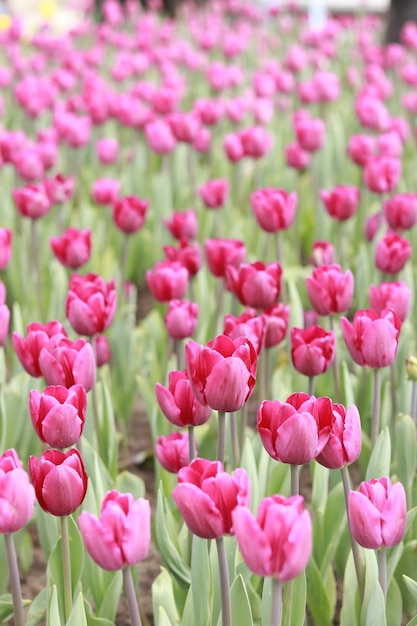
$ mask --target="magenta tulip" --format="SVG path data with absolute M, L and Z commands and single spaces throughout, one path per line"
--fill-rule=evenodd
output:
M 44 325 L 36 322 L 30 323 L 27 327 L 27 334 L 25 339 L 18 332 L 13 332 L 12 337 L 12 343 L 16 354 L 22 366 L 28 374 L 34 377 L 41 377 L 43 374 L 40 367 L 39 360 L 40 353 L 42 349 L 48 342 L 52 336 L 59 335 L 66 338 L 67 334 L 66 331 L 60 322 L 56 321 L 51 321 Z
M 226 274 L 226 270 L 229 265 L 237 267 L 241 264 L 246 254 L 246 248 L 243 241 L 230 239 L 215 238 L 205 240 L 205 254 L 208 266 L 209 269 L 212 275 L 218 278 L 224 278 Z
M 69 228 L 59 237 L 51 237 L 50 241 L 50 245 L 55 256 L 63 266 L 73 269 L 77 269 L 83 265 L 89 260 L 91 252 L 91 231 L 87 229 L 81 231 L 75 228 Z
M 409 241 L 401 236 L 400 234 L 393 232 L 389 232 L 377 243 L 375 253 L 375 266 L 382 272 L 388 274 L 395 274 L 402 270 L 412 254 L 412 247 Z
M 330 469 L 339 469 L 356 461 L 360 457 L 362 441 L 360 416 L 356 405 L 351 405 L 346 409 L 342 404 L 333 404 L 333 413 L 335 420 L 333 423 L 328 441 L 319 455 L 315 457 L 320 464 Z
M 7 228 L 0 227 L 0 271 L 3 271 L 8 265 L 10 261 L 12 250 L 12 240 L 13 234 L 11 230 Z
M 258 355 L 261 352 L 263 345 L 265 325 L 265 317 L 257 314 L 256 309 L 246 309 L 242 314 L 237 317 L 230 314 L 226 315 L 224 319 L 224 327 L 223 334 L 233 339 L 240 337 L 245 337 L 249 339 Z
M 312 377 L 317 376 L 327 371 L 334 361 L 336 348 L 335 335 L 333 331 L 327 331 L 320 326 L 312 325 L 304 329 L 293 327 L 290 334 L 291 348 L 291 357 L 294 368 L 305 376 Z
M 259 261 L 251 264 L 242 263 L 237 270 L 234 266 L 228 266 L 226 272 L 226 277 L 228 286 L 233 292 L 244 306 L 260 309 L 265 309 L 270 307 L 277 303 L 281 287 L 282 268 L 279 262 L 274 262 L 267 265 Z
M 68 292 L 65 303 L 67 317 L 72 327 L 78 334 L 90 336 L 100 333 L 107 329 L 113 320 L 116 308 L 116 290 L 114 280 L 110 280 L 107 284 L 98 274 L 91 273 L 84 276 L 73 274 L 70 279 Z
M 390 228 L 398 230 L 406 230 L 411 228 L 417 223 L 417 194 L 413 193 L 399 193 L 384 201 L 384 215 Z
M 170 301 L 168 309 L 164 319 L 168 335 L 174 339 L 179 340 L 192 336 L 197 325 L 199 308 L 196 303 L 188 301 L 175 299 Z
M 178 474 L 179 470 L 189 464 L 189 437 L 188 433 L 174 432 L 167 436 L 158 436 L 155 448 L 155 455 L 162 467 L 168 471 L 168 472 Z M 194 441 L 194 457 L 197 457 L 197 446 Z
M 411 298 L 411 290 L 405 282 L 399 281 L 393 281 L 391 282 L 383 282 L 376 286 L 371 284 L 368 291 L 369 301 L 372 309 L 376 311 L 380 315 L 384 309 L 393 309 L 397 314 L 401 322 L 405 320 L 410 310 Z
M 289 193 L 283 190 L 274 188 L 262 188 L 252 193 L 250 197 L 250 203 L 256 219 L 260 227 L 267 232 L 272 233 L 287 229 L 290 227 L 294 220 L 297 206 L 297 195 L 295 192 Z
M 29 476 L 23 468 L 22 464 L 15 450 L 9 449 L 0 456 L 0 533 L 7 534 L 18 531 L 26 525 L 32 517 L 33 513 L 35 498 L 35 492 L 33 487 L 29 481 Z
M 355 215 L 358 209 L 360 197 L 359 188 L 340 185 L 335 187 L 330 191 L 320 190 L 320 197 L 329 216 L 340 221 L 344 221 Z
M 306 277 L 306 287 L 312 306 L 319 315 L 328 315 L 340 313 L 349 309 L 352 303 L 354 288 L 354 278 L 352 272 L 348 270 L 344 273 L 339 265 L 322 265 L 314 269 L 311 277 Z
M 128 235 L 136 232 L 141 229 L 144 223 L 149 205 L 148 201 L 139 199 L 138 197 L 132 195 L 117 199 L 113 202 L 113 220 L 117 228 L 124 233 Z
M 147 285 L 154 298 L 160 302 L 167 302 L 173 299 L 180 299 L 184 297 L 187 291 L 189 283 L 189 274 L 187 269 L 178 262 L 162 261 L 155 264 L 154 269 L 146 271 L 146 279 Z
M 191 240 L 196 238 L 198 231 L 198 222 L 196 214 L 193 210 L 188 210 L 184 211 L 174 211 L 171 216 L 171 219 L 163 219 L 164 226 L 168 229 L 172 236 L 179 241 L 183 239 Z
M 60 335 L 56 335 L 49 340 L 40 351 L 39 358 L 39 367 L 42 375 L 45 379 L 47 385 L 61 385 L 68 388 L 76 384 L 80 384 L 84 386 L 86 391 L 90 391 L 95 383 L 96 375 L 96 366 L 94 354 L 91 344 L 80 338 L 74 341 Z
M 167 419 L 173 424 L 179 427 L 192 426 L 196 426 L 207 422 L 211 415 L 213 409 L 200 403 L 196 398 L 192 390 L 190 382 L 185 371 L 174 370 L 169 373 L 169 384 L 168 389 L 159 383 L 156 383 L 155 389 L 156 397 L 162 411 Z

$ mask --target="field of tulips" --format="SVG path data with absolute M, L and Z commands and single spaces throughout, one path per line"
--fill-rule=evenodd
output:
M 17 20 L 0 24 L 0 169 L 2 196 L 0 216 L 0 534 L 0 621 L 16 625 L 130 626 L 417 626 L 417 335 L 416 331 L 417 113 L 417 25 L 405 24 L 401 43 L 382 47 L 384 21 L 376 15 L 337 16 L 315 25 L 296 7 L 262 9 L 243 0 L 219 0 L 200 6 L 184 3 L 175 22 L 162 17 L 154 5 L 145 13 L 137 0 L 105 0 L 103 23 L 95 24 L 89 8 L 81 25 L 63 36 L 46 27 L 29 37 Z M 36 563 L 46 570 L 38 593 L 28 583 Z M 143 588 L 143 570 L 161 562 L 151 586 Z M 152 472 L 138 472 L 140 464 L 151 464 Z

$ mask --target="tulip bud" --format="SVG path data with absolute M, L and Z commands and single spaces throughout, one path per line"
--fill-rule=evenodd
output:
M 406 376 L 407 380 L 416 381 L 417 381 L 417 357 L 413 356 L 411 356 L 406 359 Z
M 33 512 L 35 497 L 34 487 L 30 484 L 28 475 L 24 469 L 15 449 L 8 449 L 0 458 L 0 533 L 7 534 L 18 531 L 25 526 L 32 516 Z
M 188 433 L 175 432 L 167 436 L 159 436 L 156 443 L 155 452 L 157 458 L 162 467 L 168 471 L 168 472 L 177 474 L 181 468 L 187 466 L 189 463 L 189 438 Z M 195 442 L 194 451 L 194 457 L 197 456 L 197 446 Z

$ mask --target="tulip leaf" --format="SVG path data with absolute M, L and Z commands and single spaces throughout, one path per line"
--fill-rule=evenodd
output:
M 115 487 L 119 492 L 124 493 L 131 493 L 135 499 L 146 497 L 145 496 L 146 491 L 144 482 L 142 478 L 128 471 L 124 471 L 119 473 L 116 479 Z
M 235 579 L 230 590 L 232 618 L 232 626 L 253 626 L 253 620 L 251 607 L 243 578 L 240 574 Z
M 70 616 L 66 623 L 66 626 L 87 626 L 87 620 L 84 603 L 83 596 L 81 592 L 80 592 L 77 597 L 72 609 Z
M 155 527 L 157 544 L 163 560 L 167 567 L 173 574 L 176 578 L 181 586 L 188 587 L 191 581 L 191 574 L 190 569 L 181 554 L 179 549 L 178 538 L 179 530 L 172 514 L 169 509 L 167 501 L 161 487 L 158 490 L 156 518 L 156 525 Z
M 161 609 L 163 612 L 162 619 L 167 619 L 169 624 L 170 623 L 178 624 L 180 620 L 176 604 L 173 587 L 173 581 L 168 571 L 162 567 L 159 575 L 154 581 L 152 585 L 152 594 L 153 610 L 156 621 L 156 626 L 161 626 Z
M 14 611 L 13 602 L 11 594 L 5 594 L 0 597 L 0 622 L 7 621 L 13 616 Z
M 300 575 L 284 584 L 284 593 L 283 597 L 284 607 L 283 623 L 287 623 L 291 626 L 303 626 L 305 621 L 306 611 L 307 588 L 306 587 L 306 575 L 304 570 Z
M 47 619 L 47 626 L 61 626 L 62 623 L 60 613 L 58 601 L 58 594 L 57 585 L 53 584 L 50 591 Z
M 401 558 L 403 551 L 404 546 L 402 541 L 396 545 L 390 548 L 387 552 L 387 584 L 390 585 L 393 576 L 397 566 Z
M 257 467 L 253 445 L 248 436 L 246 438 L 240 463 L 240 467 L 246 471 L 248 475 L 251 488 L 251 508 L 252 512 L 256 512 L 261 498 L 259 492 L 259 484 Z
M 363 626 L 386 626 L 387 624 L 385 608 L 385 601 L 381 587 L 378 581 L 376 581 L 373 586 L 367 602 L 363 608 L 364 617 Z
M 406 626 L 417 626 L 417 615 L 415 616 L 408 622 Z
M 294 327 L 303 328 L 304 324 L 304 310 L 300 296 L 296 285 L 294 280 L 289 280 L 288 282 L 289 302 L 291 314 L 291 326 Z
M 321 572 L 313 557 L 312 556 L 306 570 L 307 586 L 307 601 L 309 609 L 313 617 L 315 623 L 321 626 L 330 626 L 333 617 L 335 598 L 334 579 L 330 577 L 331 568 L 327 568 L 326 572 Z
M 312 503 L 313 509 L 316 515 L 323 516 L 326 506 L 328 494 L 329 469 L 316 462 L 310 465 L 313 476 L 312 499 Z
M 85 613 L 87 620 L 87 626 L 114 626 L 114 617 L 109 619 L 102 617 L 98 617 L 93 614 L 93 610 L 90 603 L 84 598 Z
M 208 551 L 208 544 L 207 540 L 192 535 L 191 583 L 191 587 L 194 611 L 194 622 L 195 626 L 207 626 L 211 620 L 213 594 L 211 568 Z
M 401 626 L 402 620 L 402 610 L 403 606 L 401 594 L 399 587 L 394 577 L 388 587 L 388 590 L 386 604 L 386 621 L 389 626 Z
M 160 606 L 157 615 L 156 626 L 173 626 L 173 623 L 169 618 L 167 614 L 162 606 Z
M 408 590 L 412 596 L 415 602 L 417 602 L 417 582 L 408 576 L 404 574 L 403 573 L 402 577 L 405 584 Z
M 48 601 L 48 590 L 45 586 L 36 596 L 31 603 L 27 614 L 26 621 L 26 626 L 35 626 L 44 619 L 47 611 Z
M 343 596 L 341 613 L 340 618 L 340 622 L 341 626 L 359 626 L 360 622 L 360 601 L 355 568 L 352 553 L 350 552 L 346 565 L 343 582 Z
M 110 393 L 107 382 L 102 378 L 98 386 L 101 397 L 101 402 L 99 402 L 99 417 L 101 424 L 101 432 L 96 435 L 102 438 L 105 465 L 108 469 L 111 476 L 114 480 L 117 475 L 118 447 L 115 424 L 115 416 Z M 95 388 L 91 391 L 95 394 Z
M 115 619 L 116 614 L 122 590 L 123 580 L 121 571 L 113 572 L 107 574 L 111 575 L 111 579 L 107 587 L 103 591 L 101 598 L 102 598 L 96 612 L 98 616 L 105 617 L 111 620 Z
M 347 519 L 343 486 L 340 481 L 330 492 L 327 499 L 326 508 L 322 525 L 323 531 L 323 550 L 320 562 L 320 570 L 325 571 L 333 559 L 343 532 L 347 524 Z
M 57 519 L 52 515 L 48 514 L 39 507 L 41 506 L 35 506 L 36 523 L 43 554 L 47 561 L 55 545 L 58 538 L 58 524 Z
M 398 420 L 395 426 L 395 445 L 399 479 L 404 485 L 406 489 L 412 486 L 416 472 L 417 458 L 416 433 L 416 427 L 412 418 L 408 415 L 401 415 Z
M 388 427 L 385 427 L 379 434 L 370 458 L 366 473 L 366 480 L 368 481 L 374 478 L 379 478 L 390 475 L 391 453 L 391 441 Z
M 415 597 L 413 594 L 413 590 L 408 588 L 407 582 L 406 578 L 412 580 L 413 582 L 417 580 L 417 561 L 416 557 L 417 553 L 417 540 L 413 540 L 404 544 L 402 555 L 395 571 L 395 577 L 401 591 L 405 613 L 410 616 L 416 613 L 417 595 L 417 582 L 414 583 L 416 588 Z
M 347 407 L 355 403 L 355 397 L 352 380 L 352 375 L 349 371 L 348 366 L 346 361 L 343 361 L 341 365 L 342 365 L 342 379 L 343 383 L 345 404 Z

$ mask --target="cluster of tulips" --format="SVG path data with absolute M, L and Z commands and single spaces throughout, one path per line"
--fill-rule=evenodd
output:
M 115 625 L 123 586 L 132 626 L 151 620 L 139 603 L 140 568 L 153 541 L 164 565 L 151 587 L 154 625 L 330 625 L 336 617 L 344 626 L 417 624 L 417 576 L 416 551 L 417 387 L 414 230 L 417 221 L 416 156 L 417 26 L 405 24 L 399 44 L 381 45 L 382 20 L 376 15 L 338 16 L 313 27 L 296 7 L 261 9 L 242 0 L 183 5 L 176 21 L 164 19 L 153 4 L 146 12 L 136 0 L 105 0 L 101 25 L 91 21 L 91 7 L 85 6 L 85 21 L 63 36 L 46 26 L 29 37 L 17 19 L 0 32 L 0 174 L 4 191 L 0 228 L 0 529 L 5 538 L 0 563 L 9 574 L 0 584 L 0 620 L 14 619 L 16 626 L 40 624 Z M 153 520 L 143 480 L 121 467 L 138 398 L 148 414 L 158 494 Z M 30 568 L 29 527 L 34 523 L 48 569 L 45 588 L 34 598 L 22 599 L 19 563 L 24 577 Z M 155 305 L 146 313 L 137 294 L 145 289 Z

